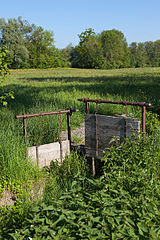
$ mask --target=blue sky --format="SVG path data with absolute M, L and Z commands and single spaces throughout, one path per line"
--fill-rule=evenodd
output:
M 80 1 L 74 0 L 6 0 L 4 1 L 0 0 L 0 18 L 16 18 L 20 16 L 31 24 L 34 24 L 38 26 L 42 26 L 45 30 L 50 30 L 54 32 L 55 46 L 62 49 L 71 43 L 75 46 L 79 42 L 78 34 L 88 28 L 92 27 L 97 34 L 105 30 L 116 29 L 122 31 L 126 38 L 128 43 L 135 42 L 154 41 L 160 39 L 160 27 L 159 29 L 160 21 L 160 0 L 78 0 Z

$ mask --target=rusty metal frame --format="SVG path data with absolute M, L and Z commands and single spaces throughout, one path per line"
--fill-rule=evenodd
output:
M 71 116 L 73 112 L 77 112 L 79 110 L 73 109 L 68 109 L 66 110 L 57 111 L 51 112 L 46 112 L 42 113 L 28 114 L 16 115 L 15 118 L 17 119 L 21 119 L 22 117 L 23 121 L 23 130 L 25 138 L 26 154 L 27 152 L 27 124 L 26 122 L 27 118 L 38 117 L 40 117 L 48 115 L 65 114 L 67 114 L 67 123 L 68 137 L 70 148 L 71 151 Z M 40 128 L 42 128 L 42 124 L 40 121 Z
M 137 102 L 121 101 L 111 101 L 107 100 L 97 99 L 81 98 L 83 99 L 78 99 L 78 101 L 80 101 L 86 104 L 86 114 L 89 114 L 90 113 L 89 104 L 90 102 L 98 104 L 104 103 L 113 104 L 118 104 L 123 105 L 127 107 L 127 105 L 136 106 L 142 107 L 142 133 L 143 139 L 145 142 L 146 136 L 146 107 L 153 107 L 153 104 L 148 103 L 144 102 Z

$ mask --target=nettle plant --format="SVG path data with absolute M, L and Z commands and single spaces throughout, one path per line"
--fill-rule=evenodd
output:
M 1 227 L 2 231 L 0 238 L 5 239 L 57 239 L 87 239 L 98 240 L 106 239 L 119 240 L 123 239 L 130 240 L 130 239 L 137 240 L 159 239 L 160 233 L 160 214 L 159 210 L 160 206 L 159 200 L 160 192 L 160 178 L 159 174 L 160 170 L 160 145 L 159 141 L 160 133 L 158 130 L 147 137 L 145 143 L 139 139 L 132 141 L 128 139 L 120 145 L 113 146 L 103 154 L 104 167 L 102 176 L 98 178 L 92 178 L 80 173 L 74 176 L 67 191 L 63 191 L 59 198 L 55 198 L 53 194 L 49 196 L 41 202 L 30 208 L 26 216 L 23 216 L 23 223 L 12 222 L 11 229 L 5 229 L 6 224 Z M 61 174 L 62 180 L 67 180 L 64 174 Z M 11 215 L 12 221 L 15 216 Z M 49 184 L 46 189 L 49 190 Z M 59 174 L 57 169 L 57 176 Z
M 7 77 L 9 72 L 8 71 L 8 65 L 7 67 L 8 63 L 7 56 L 8 51 L 7 51 L 6 47 L 0 47 L 0 87 L 3 87 L 3 83 L 4 81 Z M 7 99 L 12 98 L 10 99 L 14 99 L 14 97 L 13 92 L 9 92 L 7 93 L 3 93 L 2 97 L 0 94 L 0 104 L 2 104 L 4 106 L 8 105 L 7 104 Z

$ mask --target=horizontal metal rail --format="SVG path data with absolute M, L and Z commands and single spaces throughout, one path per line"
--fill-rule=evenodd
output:
M 85 98 L 81 98 L 83 99 L 78 99 L 78 101 L 83 101 L 81 102 L 87 103 L 92 102 L 100 104 L 102 103 L 115 104 L 120 104 L 125 106 L 127 105 L 138 106 L 142 107 L 144 106 L 149 107 L 153 107 L 153 104 L 144 102 L 137 102 L 121 101 L 113 101 L 98 99 L 93 99 Z
M 89 104 L 90 102 L 98 104 L 104 103 L 113 104 L 118 104 L 123 105 L 127 107 L 127 105 L 136 106 L 142 107 L 142 131 L 143 139 L 145 142 L 146 134 L 146 107 L 153 107 L 153 104 L 144 102 L 137 102 L 121 101 L 113 101 L 98 99 L 80 98 L 82 99 L 78 99 L 78 101 L 80 101 L 86 104 L 86 114 L 89 114 L 90 113 L 90 109 Z
M 40 113 L 30 114 L 16 115 L 15 118 L 17 119 L 21 119 L 22 117 L 23 121 L 23 129 L 25 138 L 26 152 L 27 155 L 27 122 L 26 124 L 27 118 L 37 117 L 40 117 L 49 115 L 62 114 L 67 114 L 67 124 L 68 134 L 68 138 L 70 146 L 70 151 L 71 149 L 71 118 L 72 112 L 78 112 L 78 110 L 74 109 L 69 109 L 67 110 L 63 110 L 59 111 L 49 112 Z M 40 135 L 41 135 L 42 135 L 42 122 L 40 122 Z M 41 136 L 40 136 L 40 143 L 41 141 Z M 61 141 L 60 139 L 60 143 L 61 145 Z
M 66 114 L 67 113 L 72 114 L 72 112 L 76 112 L 79 111 L 75 109 L 71 110 L 73 109 L 69 109 L 67 110 L 58 111 L 52 112 L 48 112 L 40 113 L 30 114 L 16 115 L 15 118 L 18 119 L 23 118 L 27 118 L 36 117 L 49 115 L 62 114 Z

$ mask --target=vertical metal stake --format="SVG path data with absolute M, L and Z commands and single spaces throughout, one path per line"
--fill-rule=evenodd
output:
M 146 108 L 144 105 L 142 108 L 142 131 L 143 141 L 145 141 L 146 137 L 146 128 L 145 124 L 146 112 Z
M 23 118 L 23 126 L 25 139 L 25 143 L 26 153 L 26 157 L 27 155 L 27 131 L 26 122 L 26 118 Z
M 61 112 L 60 114 L 60 141 L 59 139 L 60 147 L 60 158 L 62 164 L 63 159 L 63 155 L 62 142 L 62 125 Z
M 71 150 L 71 123 L 70 122 L 71 118 L 71 114 L 69 113 L 67 113 L 67 122 L 68 134 L 68 138 L 70 146 L 70 152 Z
M 42 116 L 40 116 L 40 146 L 42 143 Z
M 90 110 L 89 112 L 89 102 L 86 102 L 86 114 L 89 114 Z

